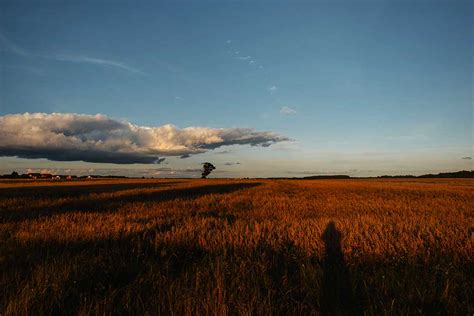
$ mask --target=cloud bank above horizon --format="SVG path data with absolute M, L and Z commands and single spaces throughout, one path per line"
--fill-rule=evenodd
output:
M 54 161 L 79 161 L 99 163 L 131 164 L 135 163 L 152 164 L 160 163 L 164 160 L 163 156 L 181 156 L 199 154 L 227 145 L 246 145 L 267 147 L 275 143 L 291 140 L 289 138 L 267 131 L 259 131 L 249 128 L 223 128 L 195 127 L 179 128 L 171 124 L 155 127 L 139 126 L 126 121 L 119 121 L 102 114 L 90 115 L 71 113 L 25 113 L 0 116 L 0 156 L 13 156 L 32 159 L 39 158 L 45 158 Z

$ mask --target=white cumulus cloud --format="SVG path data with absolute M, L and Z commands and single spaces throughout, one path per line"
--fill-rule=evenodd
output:
M 280 114 L 285 115 L 294 115 L 298 112 L 292 108 L 291 108 L 287 106 L 284 106 L 280 108 Z
M 100 114 L 94 115 L 89 115 L 70 113 L 25 113 L 0 116 L 0 156 L 15 156 L 23 158 L 45 158 L 56 161 L 79 161 L 126 164 L 131 163 L 158 163 L 164 160 L 163 156 L 182 156 L 202 153 L 226 145 L 246 145 L 267 147 L 275 143 L 289 140 L 289 139 L 271 132 L 262 132 L 247 128 L 221 128 L 197 127 L 179 128 L 171 124 L 154 127 L 139 126 L 125 121 L 119 121 Z
M 278 87 L 274 85 L 267 87 L 267 89 L 270 93 L 272 96 L 278 89 Z

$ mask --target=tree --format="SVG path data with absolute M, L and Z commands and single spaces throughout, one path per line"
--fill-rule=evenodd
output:
M 203 164 L 203 168 L 201 176 L 202 179 L 205 179 L 216 167 L 212 164 L 210 162 L 206 162 L 204 163 Z

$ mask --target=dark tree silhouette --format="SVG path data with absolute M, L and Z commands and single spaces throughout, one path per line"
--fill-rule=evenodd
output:
M 205 162 L 203 165 L 203 169 L 202 171 L 201 178 L 204 179 L 216 168 L 214 165 L 209 162 Z

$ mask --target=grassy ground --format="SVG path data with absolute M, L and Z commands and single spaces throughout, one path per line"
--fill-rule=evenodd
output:
M 394 180 L 318 180 L 314 181 L 274 180 L 131 180 L 55 181 L 4 181 L 0 183 L 0 315 L 19 314 L 171 314 L 175 315 L 200 314 L 321 314 L 325 315 L 364 314 L 372 315 L 395 314 L 448 314 L 464 315 L 474 313 L 474 181 L 458 179 Z

